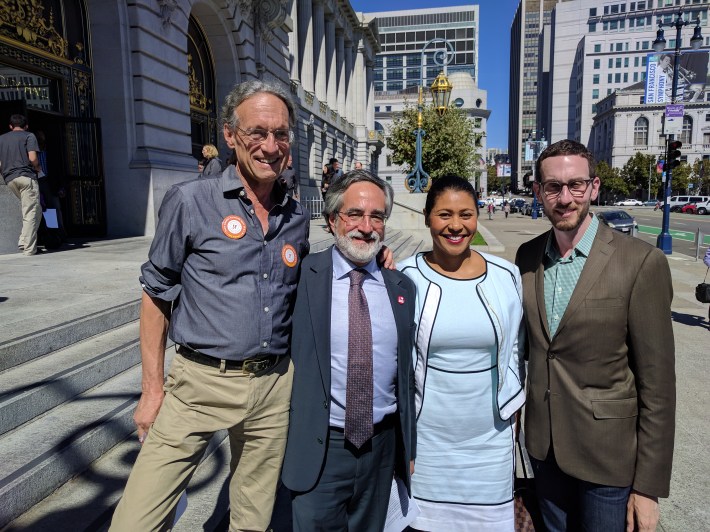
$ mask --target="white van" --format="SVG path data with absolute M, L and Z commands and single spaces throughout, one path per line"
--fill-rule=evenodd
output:
M 683 196 L 674 196 L 670 197 L 669 201 L 669 205 L 672 210 L 674 206 L 675 207 L 681 207 L 688 203 L 704 203 L 710 200 L 710 196 L 693 196 L 685 195 Z

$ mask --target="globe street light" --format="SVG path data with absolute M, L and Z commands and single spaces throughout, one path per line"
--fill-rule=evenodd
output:
M 418 126 L 414 133 L 416 137 L 416 154 L 414 170 L 405 178 L 405 184 L 411 192 L 427 192 L 431 184 L 431 177 L 422 169 L 422 138 L 425 134 L 422 125 L 424 74 L 424 67 L 425 51 L 431 44 L 442 43 L 446 45 L 446 49 L 438 50 L 433 55 L 434 63 L 444 68 L 453 60 L 454 54 L 453 44 L 442 38 L 436 38 L 427 42 L 422 49 L 420 59 L 420 82 L 418 94 Z M 434 102 L 434 106 L 441 117 L 447 110 L 451 92 L 453 87 L 442 70 L 432 84 L 430 88 Z
M 653 44 L 653 50 L 660 54 L 665 48 L 666 44 L 663 27 L 675 27 L 676 33 L 672 85 L 671 104 L 676 103 L 681 49 L 681 29 L 690 23 L 682 18 L 683 10 L 679 8 L 676 20 L 665 24 L 658 18 L 658 25 L 657 36 Z M 665 163 L 666 179 L 664 189 L 664 201 L 662 229 L 657 239 L 657 247 L 667 254 L 672 254 L 672 238 L 669 231 L 670 207 L 668 200 L 671 194 L 672 166 L 669 162 L 669 147 L 674 140 L 674 134 L 670 133 L 666 137 L 666 150 Z M 695 50 L 699 49 L 703 42 L 700 26 L 700 19 L 696 18 L 693 37 L 689 40 L 691 47 Z

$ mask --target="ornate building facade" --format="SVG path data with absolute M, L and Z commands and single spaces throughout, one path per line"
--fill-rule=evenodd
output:
M 373 75 L 374 58 L 379 48 L 376 25 L 354 11 L 346 0 L 52 0 L 4 0 L 0 6 L 0 122 L 7 124 L 10 113 L 21 112 L 28 116 L 31 131 L 43 131 L 47 139 L 48 165 L 57 190 L 63 191 L 62 208 L 70 236 L 113 236 L 150 235 L 154 232 L 158 209 L 166 191 L 173 184 L 197 177 L 197 163 L 203 143 L 216 144 L 223 162 L 228 156 L 219 121 L 221 103 L 234 84 L 254 78 L 274 80 L 289 88 L 299 108 L 296 140 L 291 149 L 303 197 L 319 197 L 318 187 L 324 162 L 337 156 L 348 170 L 356 159 L 370 165 L 381 145 L 374 134 Z

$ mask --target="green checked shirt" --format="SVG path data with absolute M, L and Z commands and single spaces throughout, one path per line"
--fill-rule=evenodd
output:
M 566 258 L 562 258 L 554 242 L 554 232 L 550 234 L 545 251 L 544 274 L 544 292 L 546 313 L 551 337 L 555 336 L 560 321 L 565 312 L 591 249 L 595 237 L 597 232 L 599 223 L 596 217 L 592 216 L 592 220 L 579 243 L 575 247 L 570 255 Z

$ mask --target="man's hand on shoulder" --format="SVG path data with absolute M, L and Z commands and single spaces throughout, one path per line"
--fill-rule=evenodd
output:
M 164 397 L 164 392 L 162 391 L 152 393 L 144 392 L 141 396 L 138 405 L 134 414 L 134 421 L 137 427 L 139 442 L 142 444 L 151 426 L 155 420 L 161 407 Z
M 648 496 L 644 494 L 632 490 L 627 505 L 627 532 L 632 532 L 636 531 L 643 532 L 648 531 L 652 532 L 655 531 L 660 516 L 660 512 L 657 497 Z
M 377 264 L 389 270 L 396 270 L 396 265 L 394 259 L 393 251 L 386 246 L 384 244 L 376 256 Z

